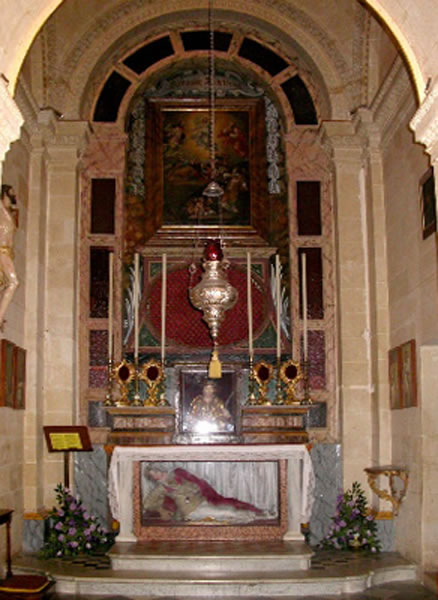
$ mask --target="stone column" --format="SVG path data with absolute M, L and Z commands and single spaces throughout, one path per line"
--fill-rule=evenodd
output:
M 363 469 L 372 463 L 373 418 L 374 390 L 371 350 L 371 329 L 372 325 L 370 287 L 370 218 L 368 206 L 366 179 L 362 158 L 363 151 L 362 142 L 352 122 L 339 121 L 323 123 L 323 133 L 331 145 L 334 169 L 335 241 L 337 270 L 338 378 L 344 477 L 344 487 L 350 487 L 353 481 L 359 480 L 366 491 L 368 487 Z

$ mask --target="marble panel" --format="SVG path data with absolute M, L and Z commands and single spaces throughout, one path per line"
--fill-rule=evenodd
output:
M 107 496 L 107 456 L 103 446 L 95 445 L 92 452 L 83 452 L 75 453 L 74 466 L 74 493 L 79 495 L 84 505 L 92 515 L 96 516 L 103 527 L 109 527 L 109 516 Z
M 45 525 L 46 521 L 42 519 L 25 519 L 23 523 L 23 551 L 26 553 L 36 553 L 41 549 L 44 543 L 45 529 Z
M 381 543 L 381 550 L 384 552 L 390 552 L 394 551 L 395 547 L 395 523 L 393 519 L 383 519 L 381 520 L 376 520 L 378 536 Z
M 306 418 L 306 427 L 311 428 L 321 428 L 327 427 L 327 402 L 315 402 L 310 408 L 308 414 Z
M 340 444 L 317 444 L 312 447 L 310 451 L 315 477 L 315 498 L 310 523 L 310 536 L 309 541 L 312 545 L 316 545 L 327 533 L 331 522 L 331 517 L 335 514 L 336 504 L 336 497 L 342 489 L 343 484 L 342 479 L 342 453 Z
M 98 427 L 109 427 L 111 423 L 111 420 L 105 407 L 102 401 L 89 401 L 88 406 L 88 423 L 89 427 L 97 428 Z

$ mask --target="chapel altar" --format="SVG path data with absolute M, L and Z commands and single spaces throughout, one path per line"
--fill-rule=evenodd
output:
M 141 199 L 127 195 L 125 210 L 126 226 L 121 252 L 107 252 L 108 318 L 108 361 L 105 400 L 106 450 L 110 460 L 108 486 L 111 515 L 120 525 L 118 542 L 161 540 L 302 540 L 301 525 L 310 521 L 314 489 L 314 473 L 307 445 L 311 426 L 325 427 L 327 414 L 324 389 L 326 385 L 323 301 L 321 295 L 321 267 L 318 248 L 292 248 L 282 218 L 288 214 L 287 198 L 282 193 L 280 159 L 273 158 L 272 150 L 278 146 L 279 113 L 262 98 L 227 97 L 215 100 L 213 95 L 209 101 L 199 98 L 148 98 L 138 105 L 128 145 L 128 181 L 134 182 L 142 169 L 144 180 L 141 187 L 147 201 L 147 212 L 130 211 Z M 301 229 L 313 221 L 307 236 L 321 230 L 321 185 L 298 186 L 305 202 L 297 218 Z M 134 141 L 145 135 L 144 153 L 139 153 Z M 202 135 L 202 128 L 209 130 L 208 145 Z M 278 212 L 278 223 L 271 218 L 271 210 Z M 318 319 L 318 332 L 309 323 Z

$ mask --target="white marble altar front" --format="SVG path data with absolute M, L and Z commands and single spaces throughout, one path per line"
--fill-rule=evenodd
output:
M 115 447 L 110 462 L 108 489 L 110 506 L 113 518 L 120 522 L 120 530 L 116 541 L 123 542 L 137 541 L 134 533 L 133 496 L 133 483 L 134 463 L 138 461 L 206 461 L 231 461 L 240 460 L 244 461 L 277 460 L 283 459 L 287 461 L 288 519 L 288 529 L 283 539 L 290 540 L 302 540 L 301 523 L 309 523 L 314 497 L 314 476 L 312 464 L 306 445 L 273 445 L 259 445 L 169 446 Z

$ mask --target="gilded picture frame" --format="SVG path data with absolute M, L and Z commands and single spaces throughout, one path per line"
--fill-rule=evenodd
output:
M 145 166 L 146 195 L 148 210 L 153 210 L 156 229 L 163 231 L 188 228 L 209 229 L 217 227 L 257 229 L 263 222 L 263 203 L 266 199 L 265 119 L 263 99 L 217 99 L 215 113 L 215 149 L 216 167 L 214 178 L 224 191 L 220 206 L 217 200 L 209 200 L 201 193 L 212 179 L 209 134 L 211 114 L 209 102 L 203 99 L 150 100 L 147 106 L 146 149 L 147 160 Z

